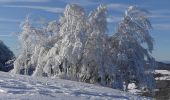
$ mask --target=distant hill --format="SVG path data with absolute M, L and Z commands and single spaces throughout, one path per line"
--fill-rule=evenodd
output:
M 169 64 L 164 62 L 157 62 L 158 66 L 158 68 L 156 69 L 161 70 L 170 70 L 170 62 Z
M 12 69 L 13 69 L 13 67 L 12 63 L 7 63 L 8 61 L 14 58 L 14 55 L 12 51 L 0 40 L 0 71 L 4 71 L 7 72 Z
M 170 64 L 170 61 L 161 61 L 166 64 Z

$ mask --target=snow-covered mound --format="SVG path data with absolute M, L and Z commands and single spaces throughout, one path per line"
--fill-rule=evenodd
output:
M 168 70 L 155 70 L 155 74 L 158 76 L 154 79 L 159 80 L 170 80 L 170 71 Z
M 48 78 L 43 78 L 26 76 L 10 74 L 8 73 L 0 72 L 0 94 L 1 100 L 26 100 L 72 100 L 84 100 L 88 99 L 95 100 L 147 100 L 148 98 L 141 97 L 133 95 L 132 94 L 113 89 L 85 83 L 77 82 L 67 80 Z
M 0 40 L 0 71 L 4 71 L 7 72 L 12 69 L 13 69 L 13 65 L 12 67 L 11 63 L 7 63 L 8 61 L 14 58 L 14 55 L 12 51 Z
M 156 73 L 159 73 L 165 75 L 170 75 L 170 71 L 168 70 L 155 70 Z

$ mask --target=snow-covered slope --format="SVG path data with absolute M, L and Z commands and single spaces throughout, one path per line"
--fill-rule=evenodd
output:
M 170 71 L 168 70 L 155 70 L 156 73 L 159 73 L 165 75 L 170 75 Z
M 95 100 L 145 100 L 149 98 L 146 98 L 133 95 L 129 93 L 123 92 L 118 90 L 110 89 L 112 88 L 103 87 L 95 85 L 72 81 L 59 79 L 32 77 L 27 76 L 15 75 L 7 73 L 1 72 L 0 73 L 0 100 L 25 100 L 84 100 L 88 99 Z
M 155 78 L 157 80 L 170 80 L 170 71 L 168 70 L 155 70 L 155 74 L 159 75 L 161 75 Z

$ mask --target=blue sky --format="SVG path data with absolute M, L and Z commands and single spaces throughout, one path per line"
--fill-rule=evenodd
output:
M 108 26 L 109 32 L 110 34 L 114 33 L 115 29 L 115 25 L 120 21 L 124 13 L 124 11 L 127 7 L 131 5 L 135 5 L 140 7 L 146 9 L 151 12 L 150 18 L 153 26 L 153 28 L 150 32 L 155 41 L 155 43 L 154 41 L 155 47 L 153 52 L 153 56 L 158 60 L 163 61 L 170 61 L 170 5 L 170 0 L 0 0 L 0 40 L 4 41 L 7 46 L 16 54 L 20 53 L 19 52 L 19 42 L 16 35 L 12 33 L 18 33 L 21 31 L 19 26 L 22 21 L 24 21 L 24 20 L 27 15 L 40 17 L 39 16 L 45 17 L 44 18 L 48 21 L 55 20 L 59 18 L 61 16 L 65 6 L 69 3 L 73 3 L 78 4 L 85 8 L 88 14 L 90 12 L 88 11 L 95 9 L 98 5 L 103 4 L 107 5 L 108 9 Z

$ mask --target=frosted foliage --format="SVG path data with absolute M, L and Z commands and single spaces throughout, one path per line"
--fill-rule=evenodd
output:
M 51 23 L 50 21 L 47 27 L 47 31 L 54 34 L 54 35 L 58 35 L 60 24 L 56 21 L 52 21 Z
M 20 74 L 26 74 L 36 76 L 52 77 L 56 77 L 73 80 L 86 82 L 91 83 L 97 83 L 115 88 L 119 87 L 121 89 L 123 85 L 123 81 L 132 80 L 136 79 L 140 82 L 138 86 L 143 86 L 143 83 L 147 83 L 146 81 L 150 80 L 152 75 L 150 75 L 149 71 L 153 71 L 149 69 L 154 63 L 154 59 L 151 57 L 149 52 L 151 52 L 153 48 L 152 38 L 149 34 L 149 30 L 151 26 L 147 17 L 141 10 L 136 7 L 130 7 L 125 13 L 124 19 L 120 23 L 118 26 L 117 31 L 113 36 L 108 36 L 107 31 L 107 20 L 106 22 L 107 14 L 107 9 L 105 6 L 101 5 L 96 9 L 91 12 L 87 17 L 87 15 L 83 8 L 75 4 L 71 4 L 66 6 L 65 10 L 59 21 L 52 21 L 45 25 L 37 25 L 38 26 L 43 26 L 43 28 L 35 27 L 37 26 L 31 24 L 31 23 L 28 17 L 22 26 L 22 31 L 20 35 L 21 42 L 22 46 L 22 51 L 20 55 L 16 60 L 13 72 Z M 141 47 L 144 42 L 148 47 L 148 48 Z M 145 76 L 149 76 L 148 79 L 144 80 Z
M 64 15 L 61 19 L 63 19 L 59 22 L 61 22 L 62 26 L 61 25 L 60 35 L 63 39 L 61 40 L 61 44 L 59 45 L 63 45 L 63 49 L 62 49 L 58 52 L 61 54 L 61 58 L 62 57 L 66 57 L 67 60 L 72 63 L 76 63 L 79 60 L 82 53 L 83 47 L 84 42 L 86 38 L 85 29 L 85 14 L 84 9 L 76 5 L 68 5 L 65 10 Z M 62 58 L 64 59 L 66 58 Z
M 139 8 L 135 6 L 130 6 L 126 12 L 125 11 L 124 24 L 122 23 L 120 23 L 124 25 L 120 25 L 121 27 L 120 31 L 125 32 L 123 33 L 127 33 L 127 32 L 131 34 L 135 40 L 136 40 L 140 43 L 144 43 L 143 42 L 147 44 L 149 52 L 150 50 L 150 53 L 153 49 L 153 40 L 151 36 L 149 34 L 149 29 L 152 28 L 152 27 L 147 15 L 149 12 L 145 10 Z
M 125 13 L 125 15 L 121 22 L 119 24 L 117 29 L 117 33 L 113 35 L 112 40 L 113 45 L 114 53 L 117 53 L 117 57 L 116 61 L 119 72 L 117 72 L 117 79 L 121 80 L 121 82 L 125 81 L 127 86 L 130 82 L 135 82 L 139 88 L 146 87 L 144 88 L 149 88 L 151 91 L 154 87 L 154 79 L 152 75 L 155 66 L 155 61 L 151 56 L 149 52 L 152 52 L 153 48 L 153 40 L 151 36 L 149 34 L 149 30 L 151 27 L 151 25 L 146 15 L 148 13 L 147 12 L 134 6 L 130 6 Z M 146 44 L 147 48 L 146 46 L 144 49 L 143 44 Z

